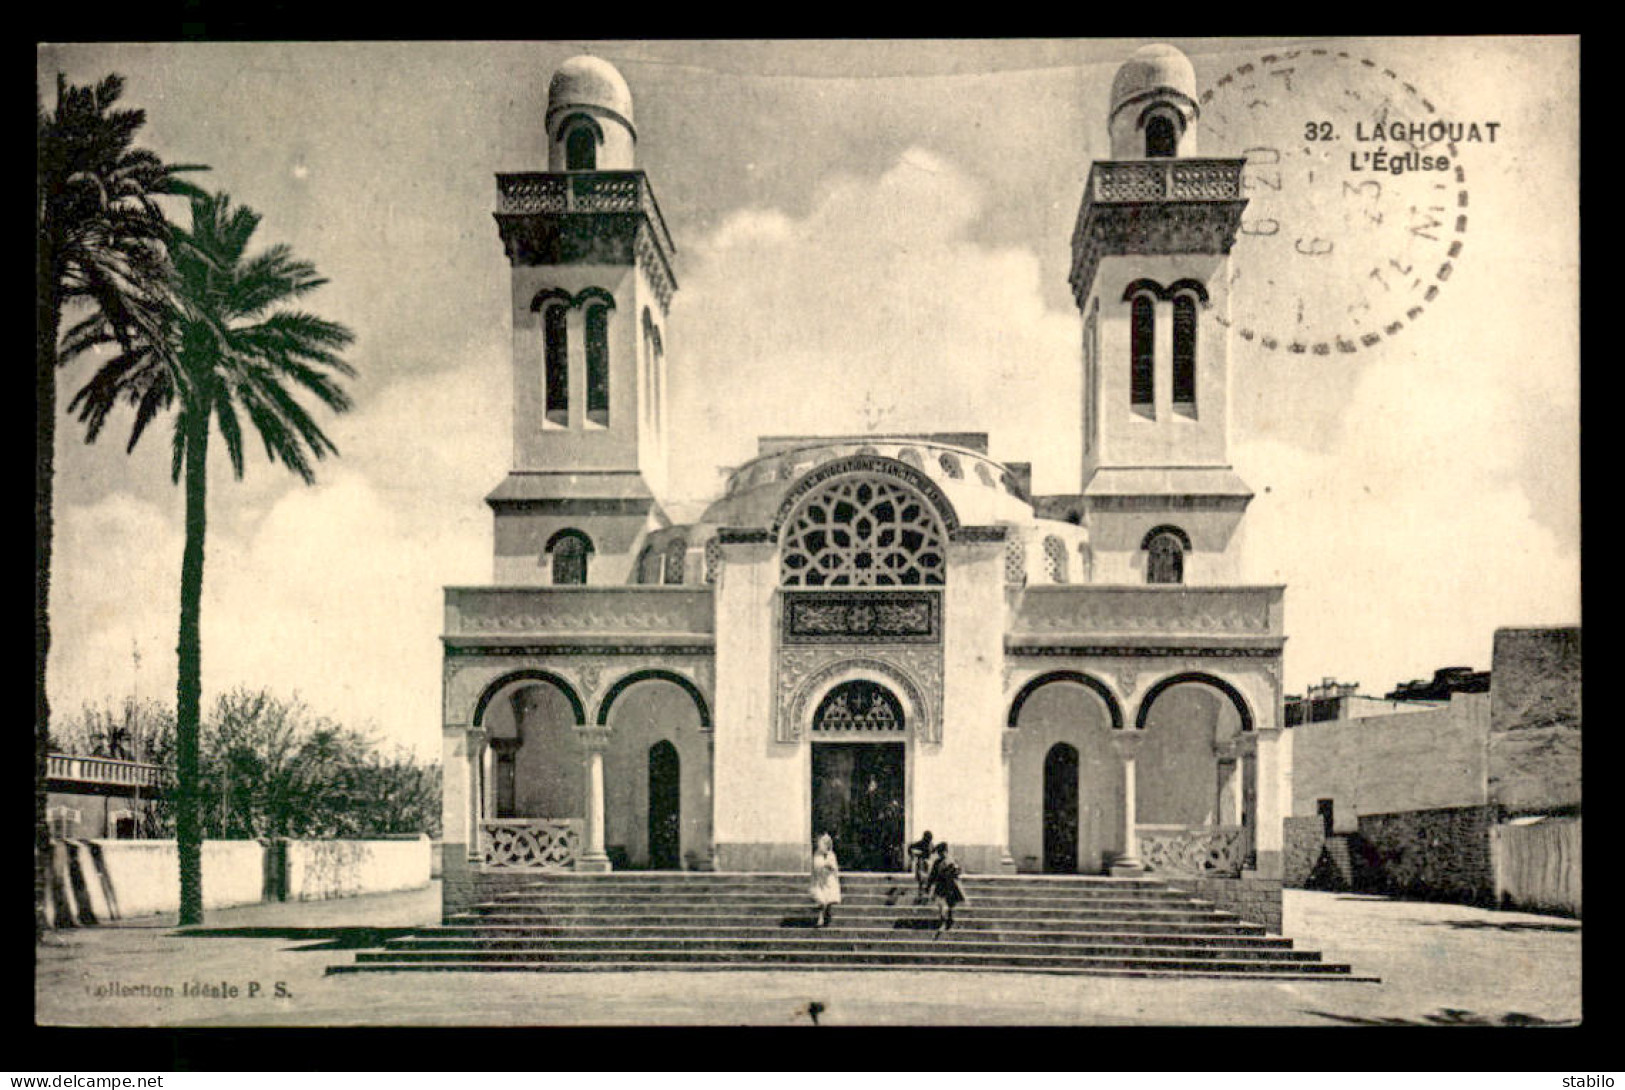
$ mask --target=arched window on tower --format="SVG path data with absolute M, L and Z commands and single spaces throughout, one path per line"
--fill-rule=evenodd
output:
M 569 132 L 566 138 L 566 169 L 571 170 L 596 170 L 596 161 L 597 139 L 590 125 L 577 123 Z
M 1145 416 L 1154 416 L 1154 372 L 1155 304 L 1153 297 L 1147 291 L 1134 294 L 1131 307 L 1131 408 Z
M 607 426 L 609 411 L 609 351 L 608 320 L 610 305 L 593 300 L 587 304 L 585 320 L 586 354 L 586 402 L 587 418 L 594 423 Z
M 1147 551 L 1147 584 L 1181 584 L 1183 580 L 1183 558 L 1190 544 L 1183 532 L 1171 527 L 1159 527 L 1148 534 L 1143 546 Z
M 1166 115 L 1159 114 L 1148 119 L 1145 126 L 1147 158 L 1175 157 L 1177 151 L 1178 131 L 1174 121 Z
M 1189 415 L 1195 415 L 1196 405 L 1197 332 L 1197 298 L 1190 292 L 1184 291 L 1175 296 L 1173 303 L 1173 358 L 1172 395 L 1174 408 Z
M 566 528 L 555 533 L 549 541 L 546 550 L 551 556 L 551 580 L 553 585 L 585 585 L 588 581 L 588 560 L 593 550 L 590 539 L 580 531 Z
M 553 303 L 546 306 L 544 312 L 545 388 L 545 417 L 548 422 L 563 426 L 568 426 L 568 345 L 567 322 L 568 307 L 562 303 Z

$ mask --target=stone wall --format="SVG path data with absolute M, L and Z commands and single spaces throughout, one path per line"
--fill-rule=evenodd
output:
M 284 840 L 283 877 L 280 886 L 284 900 L 319 900 L 423 888 L 429 885 L 431 868 L 430 843 L 426 835 L 365 840 Z
M 430 843 L 424 836 L 365 841 L 205 841 L 202 846 L 203 893 L 205 910 L 240 906 L 281 899 L 311 900 L 426 887 L 429 883 Z M 53 842 L 52 877 L 56 916 L 61 924 L 95 923 L 179 911 L 179 866 L 177 842 L 170 840 L 69 839 Z
M 1194 878 L 1171 876 L 1167 878 L 1168 886 L 1211 902 L 1220 910 L 1233 913 L 1243 920 L 1264 926 L 1270 933 L 1280 934 L 1282 930 L 1282 881 L 1277 878 L 1264 878 L 1251 871 L 1243 871 L 1240 877 L 1210 877 Z
M 1360 816 L 1358 833 L 1364 842 L 1363 877 L 1371 890 L 1421 898 L 1486 903 L 1493 901 L 1494 880 L 1491 853 L 1491 830 L 1496 820 L 1493 806 L 1474 806 Z
M 1325 848 L 1324 823 L 1319 816 L 1307 817 L 1287 817 L 1284 822 L 1283 885 L 1293 888 L 1306 888 Z
M 1510 813 L 1547 812 L 1575 807 L 1580 803 L 1581 697 L 1581 648 L 1579 627 L 1498 630 L 1495 635 L 1492 668 L 1492 706 L 1490 722 L 1488 783 L 1491 800 Z
M 85 923 L 179 911 L 179 867 L 177 843 L 171 840 L 66 840 L 65 856 L 75 875 L 74 885 L 83 897 L 77 917 Z M 265 898 L 265 847 L 258 841 L 205 841 L 202 848 L 202 880 L 205 910 L 258 903 Z
M 1316 815 L 1317 799 L 1333 799 L 1335 832 L 1353 832 L 1360 816 L 1478 805 L 1486 802 L 1486 756 L 1492 697 L 1488 694 L 1456 694 L 1447 705 L 1425 710 L 1307 724 L 1292 727 L 1292 816 Z
M 491 899 L 498 894 L 515 891 L 537 882 L 537 873 L 533 871 L 517 871 L 505 873 L 481 873 L 477 863 L 470 863 L 463 845 L 447 845 L 442 862 L 442 917 L 448 918 L 482 901 Z

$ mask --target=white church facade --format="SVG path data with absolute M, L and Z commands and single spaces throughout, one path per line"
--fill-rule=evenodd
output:
M 1083 457 L 1076 494 L 1032 495 L 1030 466 L 991 459 L 985 434 L 766 436 L 696 523 L 674 524 L 665 511 L 670 387 L 684 381 L 678 332 L 668 327 L 674 247 L 647 176 L 636 168 L 633 102 L 624 79 L 604 60 L 579 56 L 559 68 L 549 90 L 547 171 L 498 175 L 497 225 L 512 269 L 513 469 L 487 498 L 495 519 L 494 585 L 444 591 L 444 861 L 448 912 L 506 877 L 553 869 L 805 871 L 814 837 L 830 832 L 845 870 L 902 870 L 905 846 L 927 830 L 950 843 L 968 873 L 1158 873 L 1235 881 L 1279 879 L 1290 770 L 1282 729 L 1283 588 L 1239 582 L 1244 515 L 1252 494 L 1228 464 L 1230 252 L 1243 206 L 1240 159 L 1199 158 L 1195 72 L 1175 49 L 1148 46 L 1118 71 L 1109 106 L 1110 159 L 1093 163 L 1074 232 L 1071 283 L 1080 314 Z

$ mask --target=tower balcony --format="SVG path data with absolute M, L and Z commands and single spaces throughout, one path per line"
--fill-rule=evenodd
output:
M 1246 203 L 1241 184 L 1245 159 L 1166 158 L 1162 159 L 1097 161 L 1091 167 L 1072 240 L 1073 262 L 1069 279 L 1079 306 L 1085 306 L 1101 256 L 1114 254 L 1229 253 Z
M 1241 199 L 1244 159 L 1195 159 L 1170 157 L 1161 159 L 1096 161 L 1092 165 L 1085 194 L 1085 202 L 1108 203 L 1162 201 L 1221 201 Z
M 668 254 L 676 250 L 645 173 L 637 170 L 560 173 L 535 172 L 498 174 L 497 216 L 520 215 L 630 213 L 643 215 L 658 233 L 660 243 Z

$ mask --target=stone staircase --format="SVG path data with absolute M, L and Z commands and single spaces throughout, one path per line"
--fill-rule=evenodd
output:
M 819 969 L 869 969 L 1015 971 L 1146 977 L 1220 977 L 1280 980 L 1353 980 L 1350 966 L 1323 962 L 1318 952 L 1295 950 L 1292 942 L 1151 879 L 1059 876 L 977 876 L 964 879 L 969 902 L 959 907 L 952 930 L 938 931 L 935 906 L 915 904 L 913 880 L 906 875 L 843 874 L 843 899 L 829 928 L 817 929 L 805 875 L 620 872 L 603 875 L 555 875 L 448 917 L 442 925 L 387 941 L 382 949 L 357 953 L 356 963 L 331 967 L 329 973 L 440 970 L 517 971 Z

